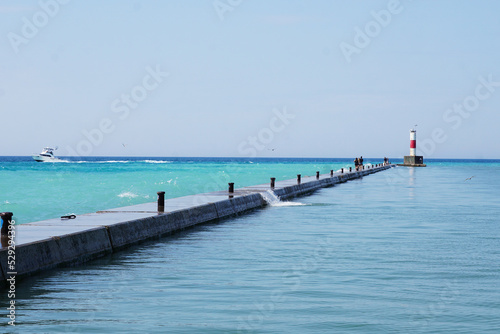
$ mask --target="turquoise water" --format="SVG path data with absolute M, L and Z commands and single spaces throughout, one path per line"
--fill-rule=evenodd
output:
M 31 333 L 83 332 L 88 333 L 332 333 L 498 333 L 500 326 L 500 229 L 498 224 L 500 173 L 500 161 L 432 161 L 426 169 L 396 168 L 319 191 L 310 196 L 295 199 L 304 206 L 271 206 L 239 217 L 197 227 L 158 241 L 143 244 L 77 268 L 66 268 L 17 283 L 17 332 Z M 298 172 L 288 162 L 259 162 L 266 180 L 268 171 L 278 171 L 277 164 L 292 177 Z M 295 165 L 305 174 L 312 174 L 321 165 L 302 161 Z M 235 162 L 242 165 L 241 176 L 259 171 L 254 164 Z M 126 188 L 117 190 L 143 194 L 136 188 Z M 7 296 L 0 294 L 0 304 L 7 305 Z M 10 331 L 4 319 L 0 324 L 5 332 Z M 328 169 L 333 162 L 323 162 Z M 244 181 L 253 182 L 251 175 Z
M 31 157 L 11 158 L 0 158 L 0 212 L 9 211 L 14 213 L 16 222 L 23 223 L 55 218 L 69 214 L 83 214 L 113 208 L 156 201 L 157 191 L 166 191 L 166 199 L 227 189 L 229 182 L 234 182 L 236 188 L 259 184 L 268 183 L 271 177 L 275 177 L 279 180 L 295 178 L 297 174 L 315 175 L 316 171 L 327 174 L 332 169 L 338 170 L 351 164 L 350 159 L 261 159 L 203 158 L 98 158 L 70 159 L 61 163 L 41 163 L 33 161 Z

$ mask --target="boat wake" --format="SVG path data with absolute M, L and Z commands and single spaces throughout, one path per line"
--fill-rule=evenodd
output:
M 83 164 L 83 163 L 90 164 L 102 164 L 123 163 L 137 163 L 158 164 L 166 164 L 173 163 L 173 161 L 159 160 L 106 160 L 102 161 L 90 160 L 83 160 L 73 161 L 65 160 L 65 162 Z
M 55 160 L 45 161 L 40 161 L 38 162 L 47 163 L 70 163 L 71 161 L 58 158 L 53 159 Z

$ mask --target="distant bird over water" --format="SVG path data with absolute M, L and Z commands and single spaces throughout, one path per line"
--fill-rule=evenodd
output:
M 472 176 L 468 178 L 464 181 L 472 180 L 471 179 L 475 177 L 476 176 Z

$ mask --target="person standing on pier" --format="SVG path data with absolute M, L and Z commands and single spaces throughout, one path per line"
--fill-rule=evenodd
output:
M 363 169 L 363 159 L 362 155 L 359 159 L 359 168 L 362 169 Z
M 355 170 L 358 171 L 359 161 L 357 157 L 354 159 Z

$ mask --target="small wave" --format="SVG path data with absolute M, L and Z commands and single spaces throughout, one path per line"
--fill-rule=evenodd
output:
M 157 160 L 142 160 L 144 161 L 139 161 L 141 162 L 157 164 L 162 164 L 173 163 L 173 161 Z
M 108 161 L 96 161 L 93 163 L 128 163 L 132 161 L 122 160 L 110 160 Z
M 134 198 L 138 197 L 138 195 L 131 192 L 126 192 L 119 194 L 118 197 L 123 198 Z
M 44 161 L 41 162 L 45 163 L 67 163 L 71 162 L 69 160 L 57 159 L 58 160 Z
M 159 160 L 116 160 L 96 161 L 83 160 L 77 161 L 69 161 L 65 160 L 60 162 L 66 162 L 82 164 L 82 163 L 95 164 L 101 164 L 122 163 L 145 163 L 158 164 L 162 164 L 173 163 L 173 161 Z
M 172 180 L 173 181 L 173 185 L 176 186 L 177 184 L 177 178 L 176 180 L 172 179 L 169 180 L 165 182 L 169 183 L 167 184 L 172 184 Z
M 111 163 L 128 163 L 132 161 L 121 160 L 117 160 L 99 161 L 92 161 L 82 160 L 80 161 L 67 161 L 69 162 L 81 164 L 84 163 L 94 163 L 98 164 Z

